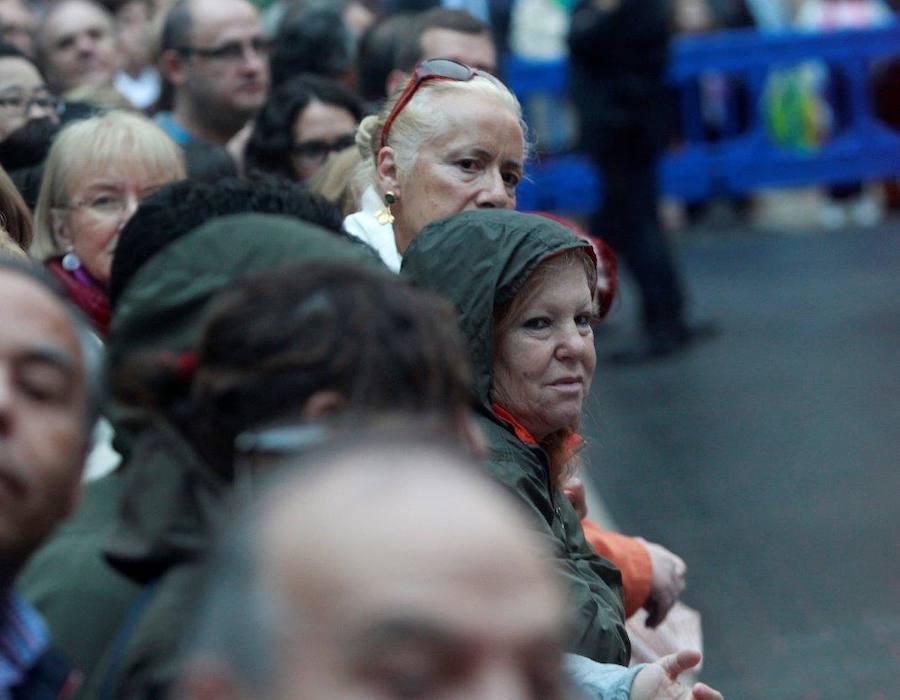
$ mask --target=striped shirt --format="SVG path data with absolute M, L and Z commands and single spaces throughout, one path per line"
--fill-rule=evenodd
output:
M 10 689 L 19 684 L 48 648 L 49 644 L 49 633 L 43 620 L 37 612 L 20 597 L 11 591 L 0 593 L 0 700 L 7 700 L 10 696 Z

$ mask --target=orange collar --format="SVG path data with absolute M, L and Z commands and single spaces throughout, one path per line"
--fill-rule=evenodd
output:
M 534 446 L 539 446 L 539 442 L 534 437 L 508 410 L 498 403 L 494 402 L 492 408 L 496 416 L 511 427 L 518 438 L 527 445 Z M 585 441 L 577 432 L 573 432 L 568 435 L 564 441 L 559 459 L 560 464 L 566 464 L 580 449 Z
M 538 446 L 538 442 L 528 430 L 506 409 L 500 404 L 496 402 L 492 404 L 492 408 L 496 416 L 508 424 L 513 430 L 516 435 L 523 443 L 533 446 Z

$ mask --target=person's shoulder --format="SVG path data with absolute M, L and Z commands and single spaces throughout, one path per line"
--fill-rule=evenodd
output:
M 115 688 L 114 697 L 166 697 L 178 676 L 178 651 L 182 646 L 197 606 L 204 568 L 201 561 L 191 561 L 174 567 L 146 589 L 146 604 L 135 618 L 130 637 L 119 640 L 121 647 L 120 663 L 108 665 L 99 676 L 104 678 L 104 686 Z
M 82 685 L 83 676 L 80 671 L 74 668 L 65 656 L 55 648 L 50 648 L 41 655 L 20 683 L 9 691 L 9 700 L 72 700 Z

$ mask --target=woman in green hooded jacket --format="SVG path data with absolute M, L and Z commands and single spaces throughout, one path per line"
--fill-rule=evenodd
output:
M 575 510 L 561 489 L 576 460 L 580 441 L 577 431 L 596 363 L 591 324 L 595 311 L 597 260 L 592 246 L 552 220 L 503 209 L 467 211 L 425 226 L 406 249 L 401 272 L 422 287 L 443 295 L 456 305 L 463 334 L 468 342 L 481 427 L 488 441 L 487 467 L 493 476 L 517 495 L 532 517 L 535 527 L 546 536 L 570 592 L 573 635 L 569 651 L 603 662 L 628 664 L 630 647 L 625 627 L 620 571 L 597 555 L 586 542 Z

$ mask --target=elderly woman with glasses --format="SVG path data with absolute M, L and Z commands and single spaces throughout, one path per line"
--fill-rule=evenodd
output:
M 255 121 L 244 155 L 246 171 L 259 170 L 276 174 L 290 179 L 305 181 L 317 172 L 332 154 L 352 146 L 357 127 L 363 115 L 362 104 L 356 96 L 337 82 L 311 75 L 306 75 L 293 79 L 273 91 Z
M 185 177 L 185 167 L 180 149 L 160 128 L 144 117 L 124 112 L 110 112 L 104 115 L 73 123 L 60 133 L 48 155 L 35 214 L 34 238 L 30 250 L 32 257 L 44 261 L 50 271 L 63 282 L 73 301 L 89 316 L 98 332 L 105 337 L 110 319 L 110 309 L 106 289 L 118 235 L 143 198 L 165 184 Z

